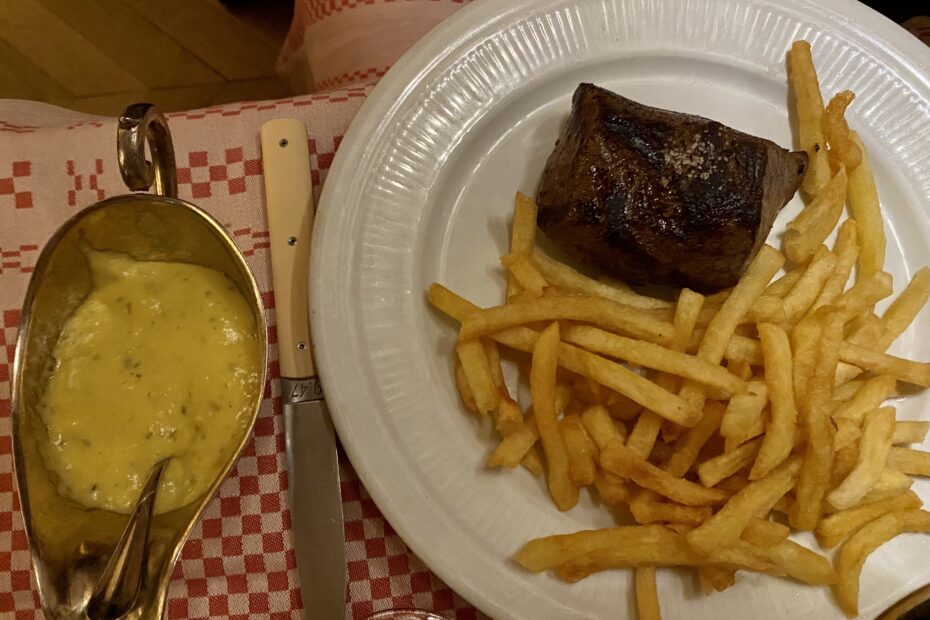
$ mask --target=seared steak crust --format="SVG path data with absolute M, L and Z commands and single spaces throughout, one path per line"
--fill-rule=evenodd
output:
M 705 118 L 645 106 L 590 84 L 580 84 L 574 94 L 571 116 L 546 165 L 537 192 L 539 228 L 571 256 L 630 283 L 686 286 L 699 291 L 711 291 L 734 285 L 766 239 L 777 213 L 795 194 L 807 163 L 806 153 L 789 152 L 770 141 L 754 137 Z

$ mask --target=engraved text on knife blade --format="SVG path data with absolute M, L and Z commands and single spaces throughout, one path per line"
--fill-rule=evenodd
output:
M 324 396 L 321 383 L 317 377 L 313 377 L 297 379 L 281 377 L 282 395 L 285 404 L 322 400 Z

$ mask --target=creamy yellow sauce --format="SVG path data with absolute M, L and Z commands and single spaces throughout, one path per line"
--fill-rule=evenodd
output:
M 246 299 L 230 280 L 217 271 L 188 263 L 136 261 L 120 253 L 88 251 L 94 288 L 65 325 L 54 352 L 55 364 L 43 398 L 42 413 L 51 440 L 45 454 L 49 469 L 57 476 L 61 492 L 85 506 L 129 513 L 137 499 L 150 469 L 157 462 L 170 456 L 157 496 L 156 511 L 165 512 L 188 504 L 204 494 L 236 447 L 249 421 L 261 374 L 259 342 L 254 318 Z

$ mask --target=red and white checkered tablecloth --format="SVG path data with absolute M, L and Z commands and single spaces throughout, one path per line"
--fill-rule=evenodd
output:
M 203 207 L 227 227 L 242 249 L 262 291 L 267 310 L 271 348 L 270 378 L 252 439 L 184 547 L 170 584 L 168 618 L 301 618 L 303 614 L 290 530 L 281 405 L 279 396 L 274 304 L 272 295 L 259 133 L 260 124 L 273 118 L 295 117 L 308 127 L 312 174 L 316 196 L 344 132 L 371 87 L 359 87 L 271 102 L 245 103 L 168 115 L 176 149 L 180 197 Z M 101 199 L 126 192 L 115 161 L 116 122 L 26 102 L 0 101 L 0 446 L 0 618 L 42 618 L 42 613 L 31 576 L 30 560 L 17 497 L 13 471 L 10 408 L 10 376 L 21 303 L 40 249 L 60 223 L 79 209 Z M 479 613 L 435 577 L 408 549 L 383 518 L 346 460 L 341 463 L 348 570 L 346 618 L 357 618 L 393 606 L 420 607 L 462 619 L 480 617 Z
M 379 78 L 418 37 L 469 0 L 295 0 L 295 19 L 279 63 L 280 70 L 305 87 L 345 89 L 275 101 L 243 103 L 169 115 L 177 158 L 180 197 L 202 206 L 227 227 L 243 250 L 259 284 L 267 310 L 271 348 L 270 379 L 251 441 L 187 542 L 173 574 L 167 614 L 169 618 L 302 618 L 303 614 L 290 531 L 274 317 L 259 140 L 260 124 L 273 118 L 292 117 L 306 122 L 314 188 L 317 195 L 345 130 L 371 88 L 366 83 Z M 92 117 L 36 103 L 0 100 L 0 620 L 41 618 L 13 475 L 10 409 L 10 376 L 21 303 L 39 251 L 54 230 L 75 211 L 101 199 L 126 192 L 115 164 L 116 119 Z M 341 464 L 348 571 L 346 618 L 361 618 L 374 611 L 395 607 L 421 607 L 459 619 L 485 618 L 428 571 L 388 525 L 345 460 Z M 914 18 L 906 26 L 930 43 L 927 18 Z

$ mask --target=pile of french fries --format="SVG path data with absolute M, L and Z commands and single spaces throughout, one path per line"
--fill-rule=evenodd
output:
M 883 543 L 904 532 L 930 532 L 930 515 L 910 488 L 913 476 L 930 476 L 930 453 L 905 446 L 924 441 L 930 422 L 898 421 L 885 401 L 930 386 L 930 364 L 906 360 L 885 353 L 928 301 L 930 270 L 922 268 L 880 316 L 874 305 L 893 294 L 891 276 L 883 271 L 885 241 L 877 194 L 865 149 L 843 116 L 854 94 L 840 92 L 824 107 L 808 43 L 799 40 L 789 50 L 789 78 L 797 106 L 800 142 L 810 159 L 802 186 L 811 201 L 786 228 L 783 253 L 764 245 L 735 288 L 706 297 L 684 288 L 675 302 L 649 297 L 617 281 L 593 279 L 535 250 L 536 207 L 528 197 L 516 195 L 510 253 L 501 258 L 508 275 L 506 304 L 481 309 L 436 283 L 427 294 L 434 307 L 460 323 L 454 378 L 464 404 L 476 413 L 492 418 L 501 440 L 488 459 L 489 467 L 524 468 L 544 479 L 556 507 L 563 512 L 574 507 L 584 486 L 621 519 L 629 512 L 637 524 L 530 540 L 514 558 L 530 571 L 550 571 L 570 582 L 607 569 L 633 567 L 640 618 L 659 618 L 655 571 L 659 567 L 695 567 L 705 592 L 721 591 L 734 584 L 738 570 L 758 571 L 834 588 L 840 607 L 850 616 L 857 616 L 860 572 L 867 556 Z M 500 349 L 517 352 L 516 362 L 528 379 L 532 403 L 524 412 L 504 382 Z M 834 561 L 789 539 L 791 531 L 812 531 L 826 550 L 842 545 Z M 840 225 L 832 250 L 823 246 L 849 204 L 851 216 Z M 846 288 L 855 266 L 854 284 Z

